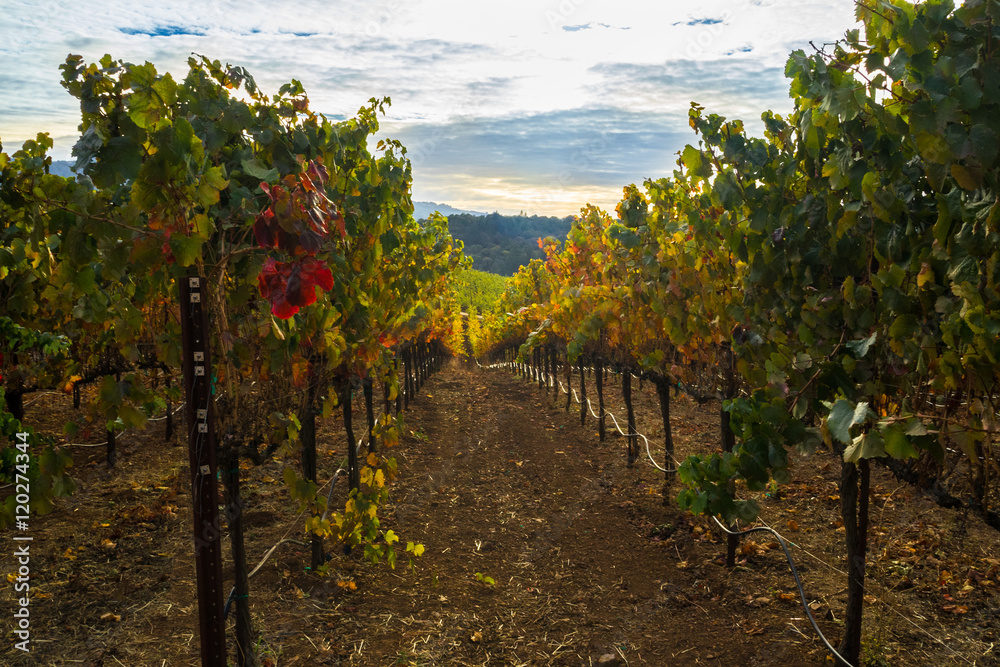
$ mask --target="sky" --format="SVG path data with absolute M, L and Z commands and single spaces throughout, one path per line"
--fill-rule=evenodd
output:
M 0 140 L 8 153 L 39 132 L 48 132 L 55 140 L 54 159 L 67 159 L 78 136 L 79 108 L 60 84 L 59 66 L 71 52 L 93 63 L 106 53 L 127 62 L 148 62 L 183 79 L 192 52 L 248 69 L 262 89 L 271 93 L 293 78 L 302 81 L 314 109 L 334 120 L 350 117 L 372 97 L 392 97 L 378 136 L 401 139 L 413 164 L 413 198 L 484 212 L 571 215 L 589 202 L 612 211 L 625 185 L 670 175 L 684 145 L 698 141 L 686 119 L 692 100 L 727 118 L 743 118 L 750 133 L 760 134 L 762 111 L 789 112 L 792 106 L 783 72 L 788 53 L 834 41 L 855 25 L 853 0 L 702 0 L 693 3 L 670 0 L 326 0 L 269 0 L 149 2 L 113 0 L 19 2 L 0 0 Z

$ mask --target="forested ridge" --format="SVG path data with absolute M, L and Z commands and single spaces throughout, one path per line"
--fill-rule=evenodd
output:
M 539 245 L 538 240 L 552 237 L 561 242 L 566 238 L 573 220 L 573 215 L 561 218 L 542 216 L 509 216 L 494 212 L 484 216 L 465 214 L 455 214 L 448 216 L 449 229 L 454 239 L 463 241 L 466 256 L 472 257 L 474 269 L 506 276 L 513 275 L 520 267 L 526 265 L 533 259 L 542 259 L 544 254 Z

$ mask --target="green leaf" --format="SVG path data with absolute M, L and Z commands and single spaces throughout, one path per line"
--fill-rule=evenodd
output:
M 928 432 L 920 419 L 916 417 L 912 417 L 905 422 L 904 427 L 904 431 L 907 436 L 924 436 L 928 435 Z
M 117 406 L 121 404 L 123 399 L 122 384 L 116 381 L 114 377 L 107 375 L 102 378 L 98 390 L 98 396 L 100 401 L 105 404 Z
M 984 168 L 990 168 L 994 163 L 997 157 L 999 140 L 996 133 L 990 128 L 982 124 L 977 124 L 971 128 L 969 135 L 969 141 L 976 157 Z
M 852 426 L 866 422 L 870 417 L 874 417 L 875 413 L 869 409 L 869 404 L 866 402 L 859 402 L 855 409 L 852 422 Z
M 180 267 L 185 267 L 190 266 L 199 258 L 201 253 L 202 239 L 196 236 L 188 236 L 181 234 L 176 234 L 170 237 L 169 244 L 175 259 Z
M 917 332 L 919 328 L 919 323 L 915 315 L 907 314 L 905 315 L 900 315 L 893 323 L 889 330 L 890 337 L 897 340 L 904 340 L 911 339 Z
M 978 456 L 976 450 L 976 443 L 982 439 L 982 434 L 970 431 L 957 424 L 952 424 L 948 426 L 948 437 L 969 459 L 970 463 L 974 466 L 978 465 Z
M 845 449 L 843 456 L 844 461 L 855 463 L 862 459 L 878 458 L 886 456 L 886 450 L 885 443 L 881 434 L 877 430 L 873 430 L 856 437 L 850 446 Z
M 875 342 L 877 338 L 877 331 L 868 338 L 851 341 L 846 344 L 848 348 L 856 358 L 860 359 L 867 355 L 870 348 Z
M 847 444 L 851 444 L 850 428 L 856 425 L 864 423 L 871 417 L 875 416 L 867 402 L 860 402 L 852 407 L 851 402 L 840 398 L 831 408 L 827 421 L 828 428 L 833 436 L 841 442 Z
M 890 424 L 881 429 L 882 436 L 884 440 L 885 450 L 888 455 L 896 459 L 904 460 L 910 458 L 917 458 L 918 452 L 912 447 L 906 434 L 906 429 L 901 424 Z
M 141 428 L 147 423 L 147 417 L 145 413 L 131 405 L 126 403 L 119 406 L 119 416 L 127 427 L 134 427 Z
M 737 517 L 743 522 L 748 524 L 754 522 L 759 515 L 760 509 L 756 502 L 752 500 L 746 501 L 736 501 L 735 506 Z
M 818 130 L 814 127 L 810 125 L 806 132 L 806 145 L 807 151 L 811 157 L 818 158 L 820 153 L 820 142 Z
M 273 183 L 277 181 L 279 176 L 279 171 L 274 168 L 268 169 L 257 157 L 247 160 L 243 160 L 241 164 L 245 173 L 254 178 L 269 183 Z
M 707 178 L 711 176 L 712 170 L 710 165 L 704 163 L 701 152 L 693 146 L 687 145 L 684 149 L 682 155 L 682 160 L 684 164 L 692 174 L 703 178 Z
M 388 255 L 390 254 L 395 250 L 400 247 L 401 243 L 397 232 L 391 230 L 384 233 L 380 236 L 380 242 L 382 246 L 383 254 Z
M 827 424 L 831 435 L 841 442 L 847 444 L 851 443 L 850 428 L 853 425 L 854 409 L 848 400 L 840 399 L 833 405 L 827 418 Z
M 716 178 L 714 184 L 714 190 L 724 208 L 731 210 L 740 204 L 743 199 L 743 195 L 735 178 L 732 173 L 727 171 L 719 174 Z
M 95 270 L 90 266 L 86 266 L 77 271 L 73 277 L 73 283 L 80 291 L 85 293 L 89 292 L 93 289 L 95 281 Z
M 708 495 L 704 492 L 699 492 L 691 501 L 689 508 L 690 512 L 695 515 L 700 515 L 704 513 L 708 503 Z

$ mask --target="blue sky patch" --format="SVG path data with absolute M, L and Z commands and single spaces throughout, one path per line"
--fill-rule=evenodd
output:
M 153 37 L 192 36 L 205 36 L 205 31 L 174 25 L 159 25 L 151 28 L 119 28 L 120 32 L 130 35 L 145 35 Z

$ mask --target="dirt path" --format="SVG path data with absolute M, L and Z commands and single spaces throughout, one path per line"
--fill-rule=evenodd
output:
M 677 521 L 676 511 L 661 508 L 658 475 L 648 466 L 625 469 L 621 437 L 599 447 L 591 425 L 580 428 L 578 413 L 552 408 L 538 387 L 499 371 L 486 372 L 455 366 L 431 380 L 407 417 L 408 428 L 421 437 L 410 437 L 399 453 L 403 480 L 395 490 L 396 504 L 390 515 L 392 526 L 407 539 L 420 541 L 428 548 L 415 575 L 401 573 L 393 590 L 385 591 L 374 581 L 365 584 L 351 603 L 364 628 L 340 638 L 351 645 L 353 664 L 474 665 L 589 665 L 612 653 L 622 664 L 687 665 L 819 664 L 795 640 L 758 634 L 729 609 L 720 614 L 721 590 L 713 594 L 696 563 L 685 562 L 684 541 L 651 541 L 648 528 Z M 627 498 L 638 488 L 649 500 L 641 505 Z M 480 584 L 475 573 L 493 578 L 496 586 Z

